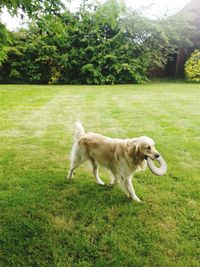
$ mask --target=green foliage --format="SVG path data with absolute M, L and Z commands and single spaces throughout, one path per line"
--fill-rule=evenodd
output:
M 168 55 L 174 48 L 170 43 L 170 38 L 168 32 L 161 26 L 154 22 L 142 17 L 135 12 L 126 10 L 123 0 L 109 0 L 102 4 L 97 6 L 84 4 L 77 13 L 63 12 L 58 15 L 47 14 L 39 17 L 33 22 L 29 26 L 28 30 L 23 30 L 12 34 L 12 44 L 8 49 L 7 60 L 4 59 L 4 63 L 1 68 L 0 82 L 48 83 L 91 84 L 137 83 L 147 82 L 148 78 L 148 73 L 150 68 L 163 67 L 167 60 Z
M 6 50 L 3 46 L 0 51 L 0 68 L 2 64 L 7 58 L 7 55 Z
M 20 10 L 28 14 L 29 17 L 32 17 L 39 13 L 39 14 L 46 13 L 58 14 L 59 11 L 60 13 L 61 8 L 64 8 L 62 1 L 58 0 L 47 0 L 49 1 L 43 0 L 36 1 L 32 0 L 1 0 L 0 7 L 0 12 L 2 8 L 6 7 L 8 10 L 12 15 L 16 15 L 20 13 Z
M 177 35 L 181 41 L 181 47 L 189 47 L 199 46 L 200 40 L 199 30 L 200 28 L 200 1 L 198 0 L 191 0 L 187 5 L 172 18 L 172 25 L 176 30 L 179 33 L 175 35 Z
M 11 15 L 19 15 L 19 13 L 23 19 L 23 12 L 24 12 L 29 15 L 28 16 L 32 18 L 39 19 L 41 15 L 42 14 L 46 13 L 47 14 L 51 14 L 58 15 L 64 7 L 64 4 L 59 0 L 47 0 L 49 1 L 43 0 L 36 1 L 32 0 L 1 0 L 0 3 L 0 15 L 1 13 L 3 8 L 7 8 Z M 9 35 L 9 34 L 4 25 L 0 22 L 0 68 L 4 61 L 8 60 L 7 47 L 4 45 L 8 43 Z M 17 76 L 19 79 L 19 75 L 15 74 L 20 72 L 16 71 L 18 70 L 12 69 L 9 77 L 16 78 L 16 82 L 17 80 Z M 1 80 L 1 76 L 0 74 L 0 78 Z
M 199 13 L 194 9 L 182 17 L 181 13 L 166 19 L 155 21 L 145 18 L 137 13 L 127 9 L 123 0 L 108 0 L 101 4 L 97 1 L 83 1 L 82 5 L 77 13 L 71 13 L 65 10 L 61 12 L 62 7 L 59 2 L 54 0 L 48 1 L 28 1 L 20 0 L 4 1 L 0 5 L 1 7 L 6 5 L 12 13 L 18 12 L 18 8 L 23 7 L 28 14 L 34 19 L 27 30 L 20 30 L 16 33 L 12 33 L 12 43 L 8 40 L 10 35 L 2 24 L 0 24 L 0 82 L 40 83 L 99 84 L 132 83 L 140 83 L 148 81 L 148 74 L 153 69 L 160 68 L 164 68 L 170 54 L 174 54 L 181 46 L 191 47 L 198 42 L 199 17 Z
M 200 82 L 200 52 L 199 50 L 195 50 L 192 54 L 190 58 L 187 61 L 185 65 L 185 69 L 186 77 L 188 81 L 196 82 Z
M 63 60 L 63 57 L 65 57 L 65 52 L 61 55 L 57 53 L 57 47 L 49 42 L 50 43 L 45 42 L 46 38 L 47 38 L 46 34 L 42 35 L 37 35 L 37 32 L 34 32 L 35 29 L 31 29 L 30 32 L 23 30 L 16 33 L 12 33 L 13 37 L 13 41 L 12 46 L 8 48 L 8 60 L 4 64 L 2 68 L 2 76 L 5 77 L 8 82 L 36 83 L 56 83 L 60 75 L 59 67 Z
M 109 25 L 114 29 L 117 25 L 119 17 L 126 11 L 126 6 L 124 0 L 106 0 L 105 3 L 99 6 L 96 11 L 95 18 L 98 23 L 98 21 L 101 23 L 105 25 Z
M 7 45 L 9 45 L 10 39 L 10 35 L 8 31 L 4 25 L 0 22 L 0 68 L 2 64 L 2 63 L 7 60 L 8 56 L 7 58 Z

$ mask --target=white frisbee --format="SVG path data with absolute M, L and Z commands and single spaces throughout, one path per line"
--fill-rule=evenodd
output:
M 160 156 L 159 157 L 155 159 L 157 161 L 160 163 L 160 167 L 156 167 L 154 163 L 154 160 L 153 160 L 149 157 L 147 158 L 147 162 L 148 166 L 152 173 L 156 174 L 154 175 L 162 176 L 166 173 L 167 169 L 167 165 L 164 159 Z

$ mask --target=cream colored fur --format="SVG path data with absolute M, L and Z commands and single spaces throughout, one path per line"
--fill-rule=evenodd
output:
M 71 163 L 69 172 L 67 178 L 71 179 L 74 171 L 79 165 L 88 160 L 91 162 L 93 169 L 93 173 L 95 177 L 98 184 L 104 185 L 104 182 L 99 178 L 98 171 L 98 164 L 106 168 L 111 172 L 113 177 L 109 185 L 112 186 L 118 184 L 121 186 L 125 194 L 129 197 L 139 202 L 141 201 L 136 195 L 132 183 L 132 177 L 135 172 L 146 169 L 147 163 L 146 158 L 149 157 L 153 159 L 159 156 L 158 152 L 154 147 L 154 143 L 152 139 L 148 137 L 144 136 L 136 138 L 126 139 L 114 139 L 95 133 L 90 132 L 86 133 L 85 132 L 83 127 L 78 121 L 75 125 L 75 142 L 72 148 L 71 155 Z

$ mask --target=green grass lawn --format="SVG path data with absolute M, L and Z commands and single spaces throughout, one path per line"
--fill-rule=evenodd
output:
M 0 85 L 1 108 L 0 127 L 1 146 L 0 151 L 1 171 L 0 184 L 0 266 L 51 266 L 140 267 L 148 266 L 175 267 L 200 266 L 199 258 L 200 252 L 200 159 L 200 85 L 181 83 L 157 83 L 142 85 L 88 86 L 51 86 L 17 85 Z M 69 166 L 69 155 L 72 143 L 74 124 L 76 120 L 81 120 L 86 130 L 95 131 L 108 136 L 122 138 L 148 135 L 154 139 L 160 152 L 168 163 L 168 173 L 162 177 L 155 176 L 149 170 L 137 174 L 133 181 L 136 193 L 143 203 L 128 200 L 119 187 L 111 189 L 96 185 L 89 165 L 85 164 L 78 168 L 73 182 L 68 182 L 64 179 Z M 101 179 L 109 182 L 109 172 L 100 168 Z

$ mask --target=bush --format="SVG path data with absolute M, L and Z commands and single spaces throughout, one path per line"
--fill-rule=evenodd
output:
M 125 10 L 118 0 L 107 0 L 105 3 L 97 7 L 87 7 L 83 10 L 80 8 L 79 12 L 75 13 L 68 11 L 63 12 L 58 16 L 50 14 L 45 14 L 29 24 L 28 29 L 22 29 L 16 32 L 10 33 L 11 39 L 11 43 L 6 46 L 6 55 L 0 48 L 0 82 L 6 83 L 19 83 L 72 84 L 112 84 L 135 83 L 142 83 L 148 81 L 148 73 L 150 68 L 162 67 L 165 65 L 168 55 L 172 49 L 167 34 L 153 22 L 132 11 Z
M 192 54 L 190 58 L 187 61 L 185 65 L 185 69 L 186 77 L 188 81 L 196 82 L 200 82 L 200 52 L 199 50 L 195 50 Z

